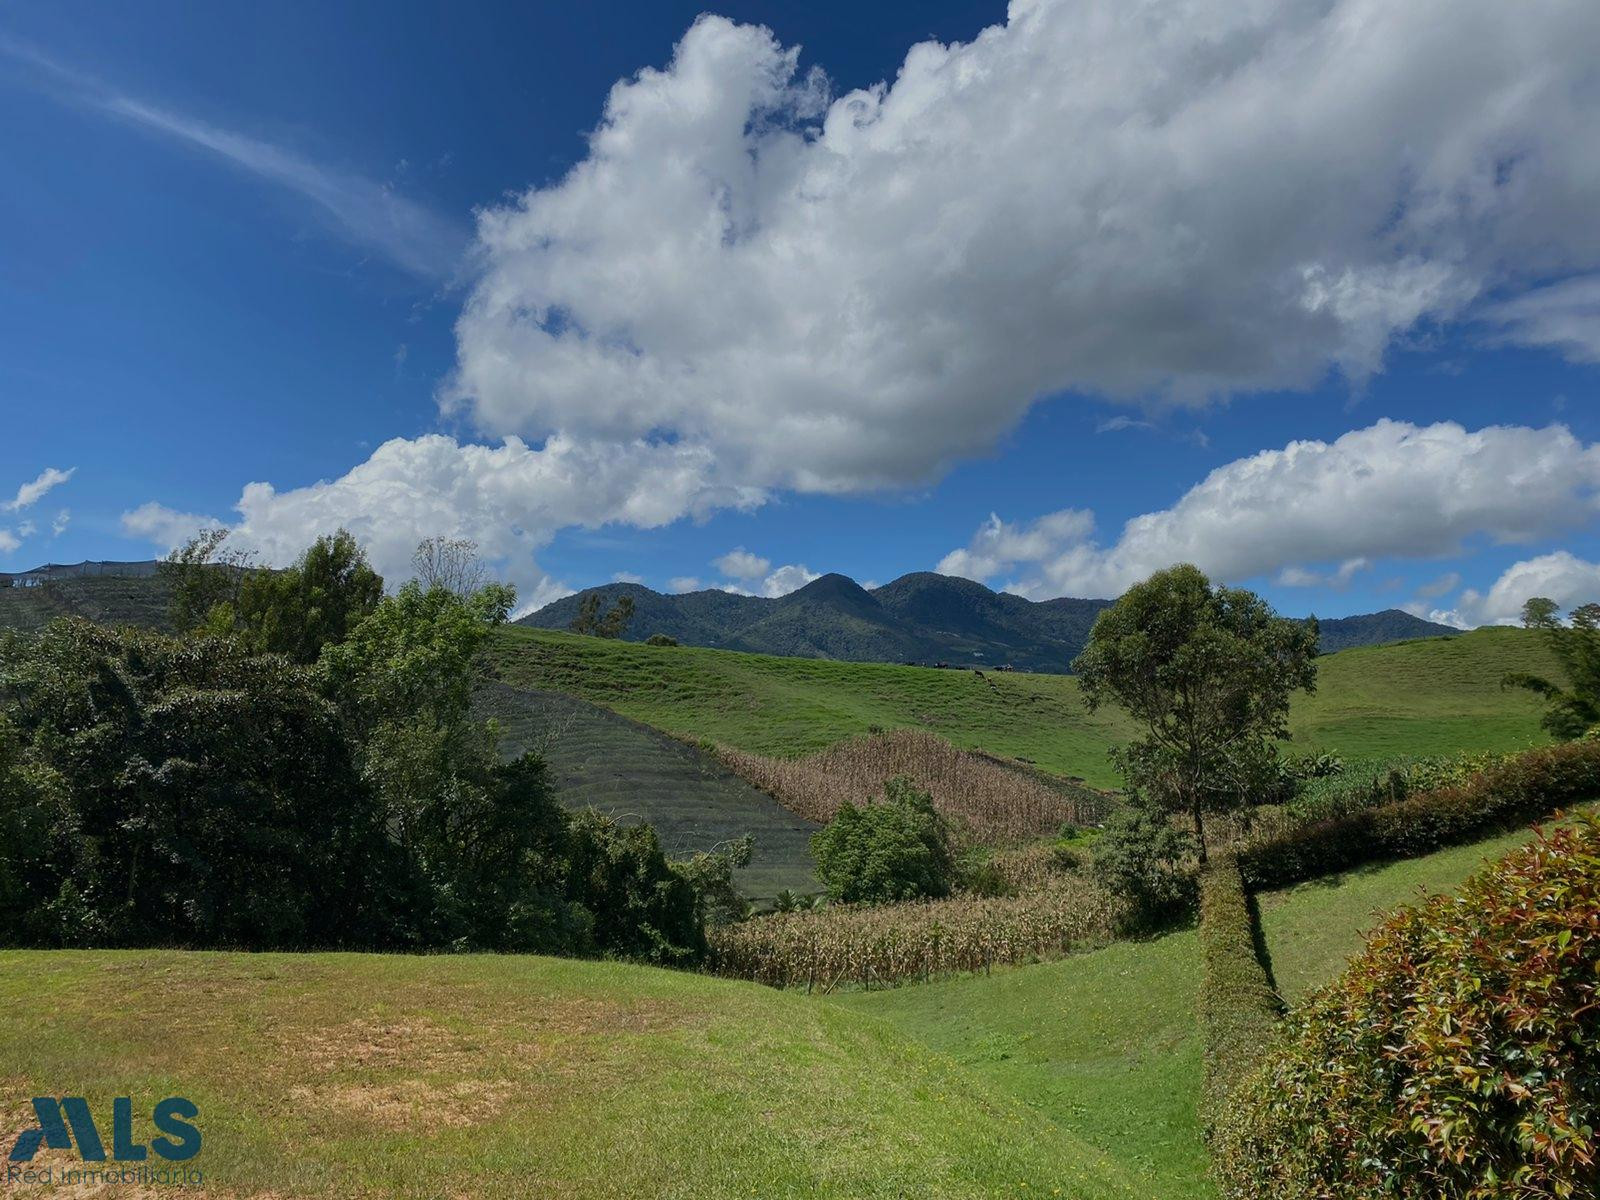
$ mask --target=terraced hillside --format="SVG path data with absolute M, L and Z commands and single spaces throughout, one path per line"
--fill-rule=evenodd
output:
M 1106 758 L 1109 745 L 1130 735 L 1132 726 L 1114 712 L 1088 713 L 1073 677 L 964 671 L 785 658 L 688 647 L 654 647 L 517 627 L 502 632 L 493 653 L 506 683 L 575 695 L 683 737 L 702 738 L 763 755 L 799 755 L 878 728 L 924 728 L 959 746 L 1030 761 L 1050 771 L 1109 788 L 1119 783 Z M 1483 629 L 1465 635 L 1349 650 L 1320 658 L 1318 691 L 1296 699 L 1291 719 L 1295 750 L 1332 750 L 1353 759 L 1517 748 L 1544 740 L 1535 698 L 1500 686 L 1506 671 L 1552 669 L 1539 638 L 1519 629 Z
M 752 900 L 767 900 L 780 890 L 819 891 L 809 851 L 809 837 L 819 826 L 799 818 L 697 748 L 597 706 L 569 696 L 489 684 L 479 691 L 478 708 L 498 721 L 504 731 L 500 750 L 509 756 L 534 748 L 544 755 L 558 783 L 560 800 L 570 808 L 592 807 L 623 820 L 647 822 L 655 827 L 669 856 L 683 857 L 748 833 L 756 840 L 751 864 L 735 876 L 741 891 Z
M 161 630 L 169 630 L 170 586 L 160 577 L 83 576 L 56 580 L 42 586 L 26 588 L 0 588 L 0 629 L 13 628 L 32 632 L 58 616 L 75 615 L 105 625 L 129 624 Z

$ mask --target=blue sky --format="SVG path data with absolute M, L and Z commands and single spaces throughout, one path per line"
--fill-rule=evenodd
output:
M 273 562 L 338 523 L 354 528 L 393 579 L 417 538 L 439 532 L 476 538 L 530 601 L 614 578 L 775 591 L 831 569 L 871 582 L 940 567 L 1033 595 L 1106 594 L 1177 556 L 1264 591 L 1286 612 L 1330 615 L 1398 605 L 1464 623 L 1507 619 L 1531 590 L 1571 603 L 1599 598 L 1600 150 L 1594 145 L 1600 12 L 1554 2 L 1515 22 L 1501 4 L 1450 6 L 1451 20 L 1350 0 L 1250 14 L 1217 0 L 1175 25 L 1159 5 L 1021 4 L 813 5 L 680 5 L 7 5 L 0 21 L 0 570 L 89 557 L 150 557 L 206 518 Z

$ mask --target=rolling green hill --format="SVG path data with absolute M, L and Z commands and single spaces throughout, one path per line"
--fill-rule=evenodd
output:
M 798 755 L 880 726 L 926 728 L 957 745 L 1035 762 L 1047 770 L 1113 788 L 1118 782 L 1105 756 L 1110 745 L 1132 731 L 1116 712 L 1088 713 L 1073 677 L 965 671 L 787 658 L 687 647 L 654 647 L 513 626 L 502 634 L 493 650 L 501 676 L 510 684 L 573 694 L 680 736 L 709 740 L 764 754 Z M 1551 665 L 1537 637 L 1521 629 L 1484 629 L 1464 635 L 1349 650 L 1321 658 L 1317 694 L 1298 698 L 1291 718 L 1295 750 L 1333 750 L 1353 759 L 1511 749 L 1542 741 L 1538 703 L 1526 693 L 1503 690 L 1499 682 L 1509 669 L 1548 670 Z
M 1029 1196 L 1143 1200 L 1130 1171 L 1033 1108 L 882 1020 L 801 995 L 650 967 L 529 957 L 12 951 L 0 953 L 0 1131 L 7 1147 L 31 1120 L 28 1095 L 82 1094 L 109 1127 L 112 1096 L 135 1097 L 135 1140 L 149 1138 L 148 1105 L 176 1093 L 198 1105 L 204 1188 L 184 1187 L 185 1196 L 470 1196 L 619 1198 L 869 1198 Z M 33 1166 L 76 1164 L 70 1151 L 42 1151 Z

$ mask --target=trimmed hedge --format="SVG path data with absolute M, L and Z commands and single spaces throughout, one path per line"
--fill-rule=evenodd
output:
M 1532 750 L 1497 764 L 1461 784 L 1428 792 L 1397 802 L 1315 822 L 1238 851 L 1238 864 L 1249 890 L 1280 888 L 1375 861 L 1415 857 L 1542 818 L 1564 808 L 1600 797 L 1600 741 L 1587 740 Z
M 1281 1047 L 1230 1096 L 1210 1139 L 1214 1170 L 1227 1200 L 1391 1200 L 1400 1196 L 1436 1200 L 1575 1200 L 1600 1194 L 1600 863 L 1600 819 L 1586 815 L 1469 879 L 1458 897 L 1439 896 L 1400 910 L 1376 931 L 1344 974 L 1288 1017 Z
M 1204 1052 L 1204 1075 L 1199 1111 L 1207 1137 L 1224 1114 L 1230 1096 L 1276 1039 L 1283 1006 L 1257 954 L 1254 917 L 1237 862 L 1231 854 L 1214 858 L 1200 876 L 1200 933 L 1203 967 L 1199 1014 Z

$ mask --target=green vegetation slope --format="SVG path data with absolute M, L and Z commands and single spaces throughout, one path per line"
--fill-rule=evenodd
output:
M 1045 769 L 1110 787 L 1118 782 L 1106 758 L 1108 747 L 1131 731 L 1116 712 L 1088 713 L 1073 677 L 953 670 L 787 658 L 690 647 L 655 647 L 517 627 L 502 632 L 493 652 L 505 683 L 573 694 L 682 737 L 706 739 L 757 753 L 787 755 L 805 753 L 877 728 L 924 728 L 960 746 L 1035 762 Z M 1533 634 L 1517 629 L 1484 629 L 1464 635 L 1343 651 L 1320 659 L 1318 692 L 1296 700 L 1291 719 L 1295 750 L 1332 750 L 1352 759 L 1512 749 L 1543 741 L 1537 701 L 1525 693 L 1504 690 L 1499 682 L 1508 670 L 1549 670 L 1548 654 Z

